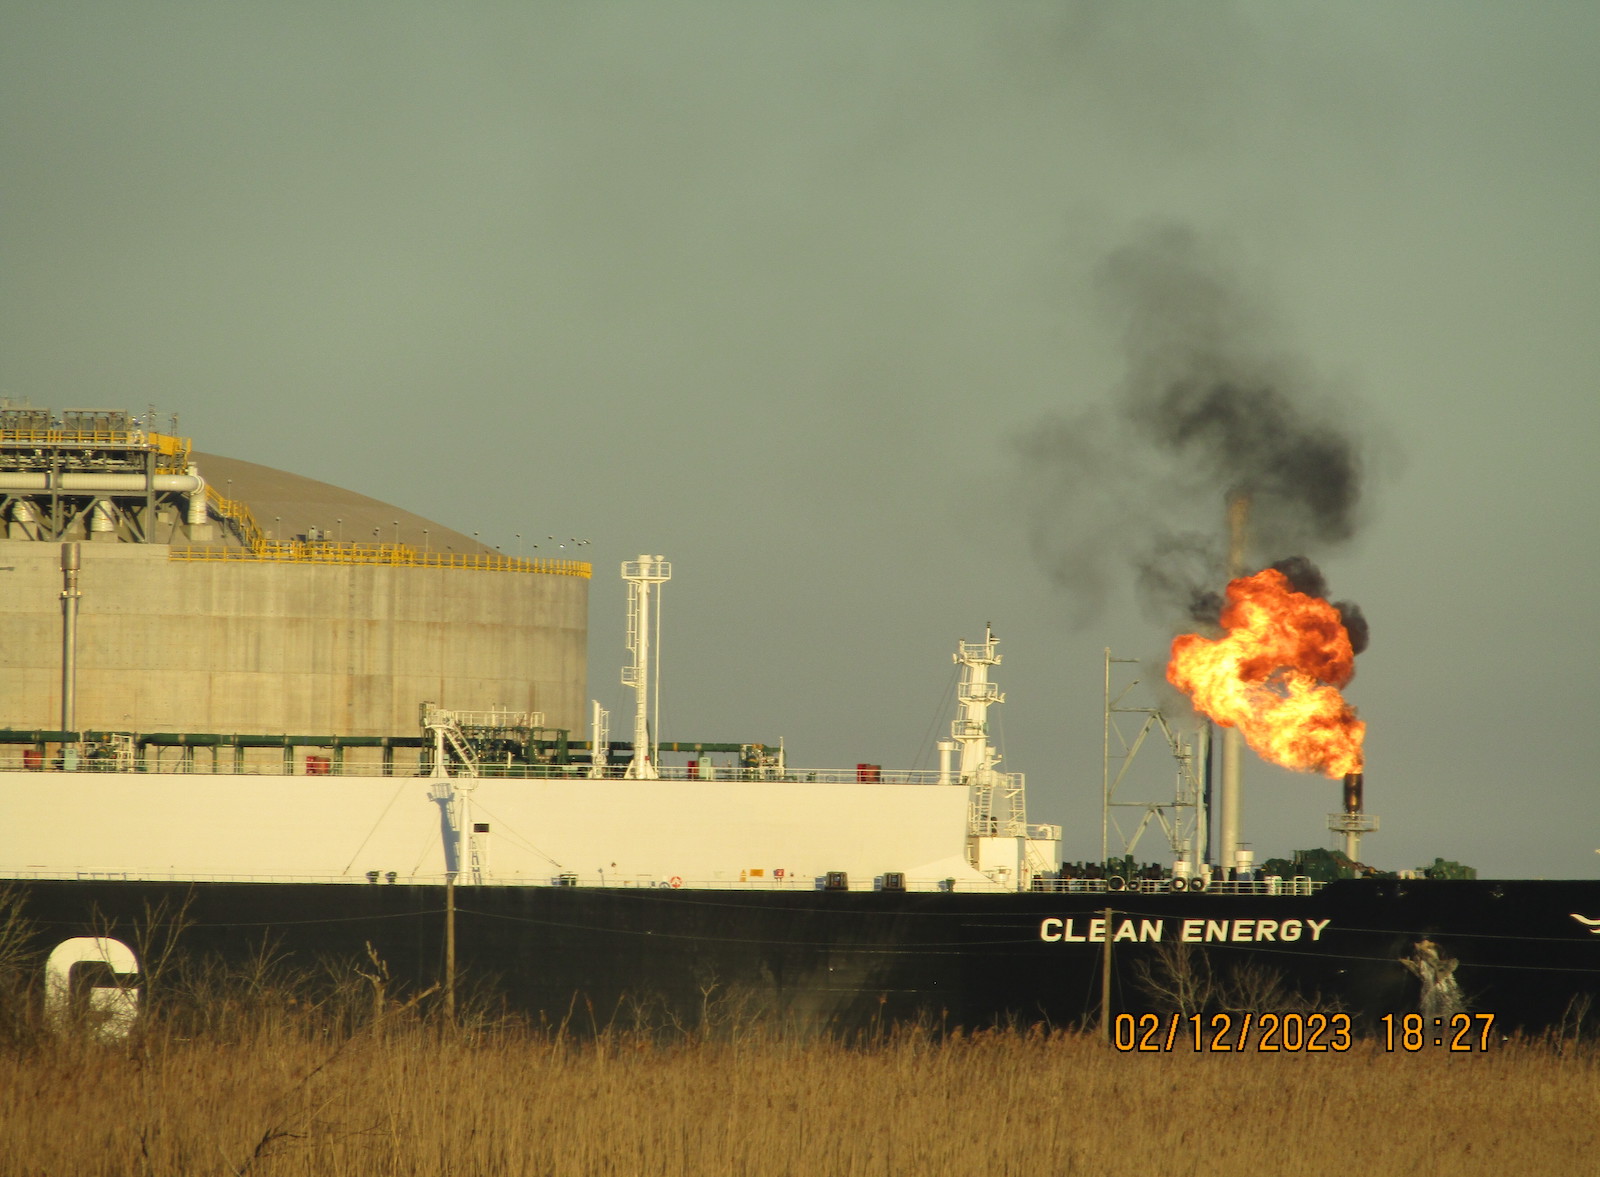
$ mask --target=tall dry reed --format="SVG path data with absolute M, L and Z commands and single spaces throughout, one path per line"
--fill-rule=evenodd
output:
M 742 1017 L 736 1004 L 705 1010 L 697 1026 L 603 1018 L 575 1009 L 585 1034 L 520 1022 L 465 994 L 448 1022 L 435 994 L 397 991 L 379 959 L 294 966 L 267 942 L 227 964 L 171 958 L 169 968 L 145 974 L 145 1011 L 131 1037 L 108 1046 L 85 1011 L 62 1033 L 44 1023 L 38 959 L 0 917 L 0 1177 L 193 1177 L 202 1173 L 269 1177 L 435 1177 L 475 1175 L 804 1175 L 1137 1174 L 1141 1177 L 1322 1171 L 1422 1175 L 1593 1172 L 1600 1152 L 1600 1052 L 1571 1040 L 1495 1042 L 1483 1053 L 1389 1053 L 1365 1040 L 1346 1053 L 1119 1054 L 1090 1034 L 1028 1030 L 967 1034 L 903 1028 L 854 1043 L 782 1034 Z
M 863 1045 L 765 1035 L 754 1027 L 716 1039 L 608 1032 L 586 1039 L 509 1024 L 473 1031 L 445 1029 L 404 1013 L 345 1032 L 290 1011 L 191 1039 L 157 1025 L 120 1046 L 97 1046 L 88 1035 L 40 1036 L 8 1053 L 0 1070 L 0 1174 L 170 1177 L 217 1174 L 431 1177 L 448 1174 L 763 1174 L 1191 1174 L 1340 1171 L 1382 1174 L 1590 1172 L 1600 1151 L 1600 1062 L 1591 1050 L 1529 1043 L 1499 1044 L 1483 1055 L 1389 1054 L 1365 1041 L 1350 1053 L 1257 1055 L 1118 1054 L 1090 1035 L 1016 1032 L 945 1036 L 906 1032 Z

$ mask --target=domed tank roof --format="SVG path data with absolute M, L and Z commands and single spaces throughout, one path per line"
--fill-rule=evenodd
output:
M 219 493 L 248 505 L 258 525 L 273 539 L 282 541 L 304 536 L 314 530 L 331 539 L 346 542 L 398 542 L 414 546 L 417 550 L 471 555 L 496 553 L 492 546 L 412 512 L 344 488 L 260 464 L 209 453 L 195 452 L 191 457 L 205 481 Z

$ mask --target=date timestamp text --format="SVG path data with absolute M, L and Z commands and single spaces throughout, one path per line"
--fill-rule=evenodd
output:
M 1347 1013 L 1243 1012 L 1210 1014 L 1116 1014 L 1113 1023 L 1112 1044 L 1120 1052 L 1154 1053 L 1185 1049 L 1221 1053 L 1254 1052 L 1344 1053 L 1353 1049 L 1352 1017 Z M 1377 1018 L 1385 1051 L 1413 1053 L 1434 1047 L 1458 1053 L 1485 1052 L 1490 1048 L 1496 1015 L 1489 1013 L 1459 1013 L 1446 1017 L 1426 1017 L 1418 1013 L 1390 1014 Z
M 1113 1023 L 1113 1045 L 1121 1052 L 1169 1052 L 1177 1048 L 1205 1052 L 1346 1052 L 1353 1047 L 1351 1016 L 1345 1013 L 1247 1012 L 1200 1015 L 1117 1014 Z

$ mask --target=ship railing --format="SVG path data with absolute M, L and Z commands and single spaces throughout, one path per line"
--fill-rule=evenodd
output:
M 48 755 L 32 750 L 0 752 L 0 772 L 58 773 L 62 771 L 175 775 L 278 777 L 286 776 L 423 778 L 432 774 L 419 769 L 414 760 L 385 769 L 379 762 L 337 765 L 330 756 L 312 754 L 298 757 L 295 764 L 286 768 L 281 761 L 280 745 L 250 746 L 248 752 L 262 756 L 239 764 L 234 761 L 234 745 L 208 743 L 176 748 L 163 744 L 167 757 L 157 759 L 111 747 L 82 752 L 72 749 L 65 754 L 55 747 Z M 531 771 L 515 775 L 555 775 L 532 771 L 546 766 L 513 766 Z M 313 745 L 295 745 L 303 751 L 317 747 Z M 195 754 L 193 759 L 184 758 L 185 752 Z M 504 770 L 498 775 L 514 775 Z
M 600 872 L 558 874 L 547 877 L 492 877 L 486 881 L 508 885 L 527 884 L 569 887 L 618 889 L 764 890 L 809 892 L 819 889 L 820 880 L 809 875 L 787 874 L 775 876 L 770 871 L 751 877 L 728 875 L 710 879 L 675 876 L 642 875 L 628 876 Z
M 115 755 L 108 749 L 80 752 L 74 749 L 65 757 L 57 745 L 46 754 L 19 744 L 0 750 L 0 772 L 40 772 L 85 771 L 218 776 L 418 777 L 432 775 L 413 758 L 397 756 L 390 766 L 368 759 L 341 762 L 329 753 L 338 750 L 331 745 L 296 744 L 295 761 L 285 766 L 279 744 L 249 745 L 247 759 L 239 763 L 233 743 L 210 741 L 179 746 L 162 744 L 162 757 Z M 859 783 L 920 786 L 939 785 L 942 775 L 936 770 L 879 770 L 866 779 L 855 769 L 778 772 L 769 767 L 717 766 L 712 769 L 665 765 L 658 768 L 661 781 L 770 782 L 836 784 Z M 588 763 L 548 764 L 483 761 L 478 765 L 481 778 L 590 780 Z M 622 779 L 626 763 L 610 765 L 606 779 Z M 1019 826 L 1014 834 L 1054 831 L 1056 827 Z M 360 749 L 371 755 L 371 746 Z
M 1327 884 L 1304 876 L 1287 877 L 1267 876 L 1259 879 L 1245 880 L 1212 880 L 1203 884 L 1198 880 L 1168 878 L 1156 879 L 1136 879 L 1034 878 L 1031 890 L 1053 893 L 1107 895 L 1114 898 L 1133 895 L 1162 894 L 1285 896 L 1308 896 L 1320 890 Z
M 442 872 L 405 875 L 396 871 L 372 870 L 335 874 L 164 872 L 133 869 L 122 871 L 97 871 L 72 869 L 40 870 L 8 870 L 0 867 L 0 878 L 13 881 L 264 883 L 271 884 L 300 883 L 372 886 L 410 885 L 444 886 L 450 877 Z M 562 885 L 554 877 L 541 876 L 510 876 L 498 879 L 491 876 L 486 882 L 507 885 L 547 886 Z M 462 876 L 457 875 L 457 882 L 465 885 Z
M 473 711 L 453 710 L 450 713 L 461 728 L 478 728 L 502 730 L 542 728 L 546 726 L 543 712 L 494 709 L 483 711 Z
M 1031 838 L 1035 836 L 1034 830 L 1038 828 L 1017 820 L 970 815 L 968 822 L 968 834 L 975 837 Z
M 709 768 L 704 763 L 695 769 L 679 766 L 663 765 L 658 768 L 661 780 L 779 780 L 788 782 L 838 784 L 853 783 L 935 785 L 941 783 L 941 773 L 937 770 L 894 770 L 875 765 L 843 769 L 786 769 L 780 772 L 770 768 L 753 768 L 719 765 Z
M 628 876 L 591 871 L 584 874 L 560 873 L 546 877 L 526 876 L 486 876 L 485 883 L 500 885 L 544 885 L 576 888 L 753 891 L 812 892 L 818 891 L 859 893 L 892 890 L 884 886 L 884 875 L 849 875 L 845 886 L 835 886 L 833 876 L 790 872 L 783 874 L 757 871 L 727 872 L 713 878 L 646 875 Z M 981 880 L 952 880 L 948 878 L 910 878 L 903 876 L 893 891 L 992 893 L 1010 890 Z
M 64 869 L 46 870 L 10 870 L 0 866 L 0 878 L 12 882 L 44 881 L 305 884 L 364 886 L 444 886 L 450 879 L 445 873 L 402 874 L 396 871 L 372 870 L 336 874 L 162 872 L 133 869 L 118 871 Z M 824 879 L 805 875 L 757 878 L 722 877 L 709 879 L 648 875 L 627 876 L 612 874 L 579 876 L 575 874 L 501 875 L 490 873 L 484 876 L 483 885 L 506 886 L 642 890 L 646 889 L 811 892 L 824 889 Z M 950 891 L 945 880 L 906 880 L 905 890 L 916 892 Z M 877 890 L 876 879 L 860 879 L 847 889 L 856 892 Z M 456 882 L 464 888 L 466 882 L 458 874 Z
M 148 871 L 133 869 L 124 871 L 56 870 L 5 870 L 0 867 L 0 876 L 9 881 L 156 882 L 251 883 L 267 883 L 274 884 L 297 883 L 368 885 L 410 884 L 417 885 L 442 885 L 448 881 L 444 874 L 397 876 L 393 879 L 386 878 L 389 872 L 380 872 L 377 881 L 368 877 L 368 873 L 331 875 L 309 874 L 242 874 Z

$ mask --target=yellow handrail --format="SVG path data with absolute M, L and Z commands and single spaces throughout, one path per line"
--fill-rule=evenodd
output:
M 29 446 L 44 448 L 86 447 L 97 448 L 150 449 L 166 460 L 157 464 L 163 472 L 185 472 L 192 449 L 191 439 L 141 430 L 107 431 L 0 429 L 0 447 Z
M 391 550 L 406 545 L 383 545 L 391 551 L 375 553 L 356 551 L 361 545 L 325 543 L 271 544 L 270 549 L 259 554 L 241 549 L 191 547 L 170 549 L 169 558 L 176 561 L 281 562 L 328 565 L 381 565 L 536 573 L 591 578 L 593 566 L 586 562 L 537 559 L 522 559 L 500 555 L 447 553 Z
M 418 551 L 413 545 L 335 541 L 269 540 L 246 504 L 225 497 L 209 484 L 206 489 L 208 504 L 235 525 L 245 546 L 238 549 L 214 547 L 173 547 L 169 558 L 186 561 L 265 561 L 313 564 L 377 565 L 468 569 L 592 577 L 592 566 L 584 561 L 516 558 L 495 554 L 463 554 Z

